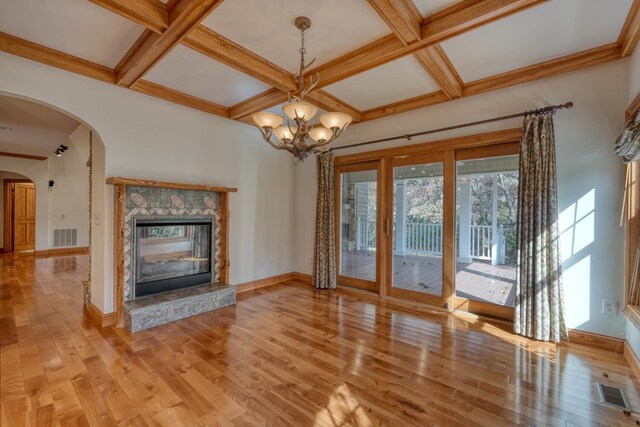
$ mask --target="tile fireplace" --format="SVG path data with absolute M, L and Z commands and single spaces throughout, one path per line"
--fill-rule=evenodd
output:
M 228 285 L 227 234 L 228 213 L 227 202 L 229 193 L 237 190 L 229 188 L 122 178 L 110 178 L 106 182 L 115 186 L 115 262 L 116 314 L 119 326 L 124 326 L 133 332 L 226 306 L 235 304 L 235 287 Z

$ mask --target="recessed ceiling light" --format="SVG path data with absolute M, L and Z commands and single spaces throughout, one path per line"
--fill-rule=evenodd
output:
M 7 131 L 13 131 L 14 129 L 10 127 L 6 126 L 0 126 L 0 130 Z

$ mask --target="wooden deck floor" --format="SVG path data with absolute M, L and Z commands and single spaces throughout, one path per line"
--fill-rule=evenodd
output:
M 640 388 L 626 362 L 613 354 L 573 344 L 551 345 L 522 339 L 489 324 L 465 320 L 440 312 L 380 300 L 377 296 L 349 290 L 321 291 L 288 283 L 241 294 L 237 305 L 131 335 L 122 329 L 99 327 L 82 315 L 81 281 L 87 276 L 87 256 L 37 259 L 0 256 L 0 422 L 1 426 L 46 425 L 207 426 L 249 426 L 253 425 L 338 427 L 382 425 L 389 426 L 513 426 L 517 425 L 592 426 L 626 426 L 634 423 L 619 410 L 600 404 L 594 385 L 594 380 L 623 387 L 635 409 L 640 407 Z
M 466 298 L 506 306 L 513 307 L 515 300 L 515 291 L 516 271 L 515 267 L 504 265 L 492 266 L 490 262 L 480 261 L 475 261 L 469 264 L 457 263 L 456 282 L 457 295 Z M 424 255 L 394 255 L 394 280 L 393 285 L 397 287 L 440 296 L 442 292 L 442 264 L 441 257 Z M 375 281 L 375 251 L 349 251 L 341 253 L 341 275 Z

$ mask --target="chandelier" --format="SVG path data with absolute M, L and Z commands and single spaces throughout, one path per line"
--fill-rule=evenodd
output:
M 353 118 L 348 114 L 341 112 L 328 112 L 319 116 L 320 123 L 313 124 L 309 123 L 320 109 L 316 106 L 304 101 L 305 95 L 319 83 L 319 74 L 315 74 L 310 80 L 309 87 L 305 86 L 304 74 L 306 69 L 312 65 L 315 59 L 305 65 L 305 56 L 306 52 L 304 35 L 306 30 L 311 27 L 311 20 L 306 17 L 297 17 L 294 25 L 301 31 L 300 66 L 297 78 L 299 87 L 296 95 L 289 93 L 289 102 L 281 109 L 288 118 L 284 126 L 285 118 L 278 114 L 265 111 L 253 114 L 252 119 L 260 131 L 265 141 L 278 150 L 286 150 L 293 154 L 297 162 L 302 161 L 312 153 L 323 152 L 329 148 L 329 144 L 336 140 L 351 122 Z

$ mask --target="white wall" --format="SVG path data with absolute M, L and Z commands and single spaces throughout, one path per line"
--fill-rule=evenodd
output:
M 623 336 L 624 316 L 606 317 L 601 314 L 601 299 L 623 300 L 623 232 L 618 226 L 622 199 L 623 167 L 612 151 L 613 142 L 624 126 L 623 119 L 628 97 L 628 61 L 620 61 L 544 80 L 406 113 L 352 126 L 340 140 L 340 145 L 425 130 L 498 116 L 571 100 L 575 102 L 574 109 L 559 112 L 555 119 L 557 148 L 558 186 L 561 217 L 563 262 L 566 300 L 569 327 L 614 336 Z M 295 271 L 310 273 L 310 261 L 312 256 L 315 203 L 315 162 L 311 159 L 295 169 L 294 266 Z M 521 126 L 521 119 L 464 129 L 416 139 L 411 143 L 416 143 Z M 335 155 L 407 144 L 406 140 L 363 148 L 337 151 Z
M 292 271 L 293 207 L 293 163 L 291 157 L 269 147 L 252 127 L 197 111 L 0 52 L 0 91 L 41 101 L 71 114 L 88 124 L 102 140 L 105 146 L 105 175 L 157 179 L 190 183 L 213 184 L 237 187 L 239 192 L 230 195 L 230 278 L 232 283 L 239 283 Z M 104 190 L 104 216 L 106 231 L 104 235 L 104 258 L 92 261 L 105 263 L 103 289 L 95 281 L 92 285 L 93 303 L 105 313 L 113 310 L 112 249 L 113 193 L 110 186 Z
M 89 135 L 90 129 L 84 125 L 80 125 L 69 137 L 65 143 L 68 148 L 60 158 L 52 154 L 49 158 L 49 180 L 54 180 L 54 186 L 49 188 L 49 240 L 52 246 L 54 229 L 77 229 L 77 247 L 85 247 L 89 245 L 89 169 L 86 164 L 89 156 Z

